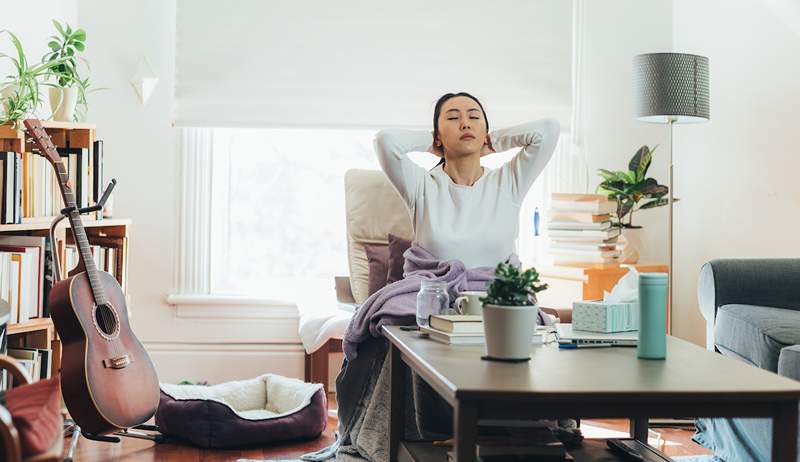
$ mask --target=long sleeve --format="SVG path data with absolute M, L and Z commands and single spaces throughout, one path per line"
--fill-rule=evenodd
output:
M 522 148 L 516 156 L 502 167 L 502 173 L 503 177 L 509 176 L 511 180 L 512 195 L 518 204 L 522 201 L 535 180 L 545 168 L 553 153 L 558 141 L 560 130 L 558 121 L 551 119 L 542 119 L 536 121 L 497 130 L 491 133 L 492 144 L 495 151 L 500 152 L 506 151 L 516 147 Z
M 422 181 L 427 173 L 425 169 L 416 164 L 407 156 L 407 152 L 425 152 L 432 143 L 432 133 L 424 131 L 391 129 L 393 130 L 382 130 L 376 134 L 374 144 L 380 165 L 390 181 L 400 194 L 409 207 L 413 211 Z

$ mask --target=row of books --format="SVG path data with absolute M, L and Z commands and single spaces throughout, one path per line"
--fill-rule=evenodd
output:
M 93 259 L 98 270 L 106 271 L 120 281 L 123 288 L 126 287 L 127 276 L 124 265 L 127 249 L 127 237 L 99 237 L 93 236 L 89 239 L 92 243 L 90 247 Z M 73 244 L 68 244 L 65 248 L 65 266 L 70 269 L 78 266 L 80 255 L 77 247 Z
M 480 315 L 432 315 L 429 319 L 429 324 L 420 328 L 422 333 L 426 334 L 430 339 L 441 343 L 456 345 L 478 345 L 485 344 L 484 326 L 482 316 Z M 544 337 L 546 334 L 546 329 L 536 329 L 533 334 L 532 340 L 532 344 L 540 344 L 544 342 Z
M 47 217 L 57 215 L 64 206 L 55 170 L 44 157 L 30 153 L 0 152 L 0 205 L 0 223 L 5 224 L 21 223 L 23 218 L 36 217 Z M 78 148 L 57 148 L 67 172 L 77 204 L 82 208 L 94 203 L 102 195 L 103 182 L 103 146 L 101 140 L 96 140 L 92 149 Z
M 0 297 L 9 304 L 10 312 L 9 323 L 16 323 L 48 315 L 46 304 L 52 282 L 52 261 L 48 237 L 30 236 L 12 236 L 2 235 L 0 239 Z
M 53 283 L 53 262 L 49 237 L 29 236 L 11 236 L 1 235 L 0 240 L 0 297 L 8 303 L 10 308 L 10 323 L 19 323 L 31 319 L 50 316 L 47 304 L 50 290 Z M 92 256 L 98 269 L 109 273 L 120 281 L 124 288 L 127 282 L 124 264 L 127 250 L 127 237 L 102 237 L 92 236 L 90 239 Z M 68 271 L 76 267 L 80 261 L 77 247 L 73 243 L 64 247 L 63 267 Z
M 52 350 L 48 349 L 30 348 L 7 348 L 7 354 L 17 360 L 28 372 L 33 380 L 46 379 L 51 376 L 52 362 Z
M 620 233 L 618 227 L 612 226 L 611 215 L 616 209 L 616 203 L 608 200 L 606 195 L 554 193 L 552 195 L 547 227 L 550 240 L 549 251 L 555 265 L 580 266 L 615 263 L 621 254 L 617 242 Z

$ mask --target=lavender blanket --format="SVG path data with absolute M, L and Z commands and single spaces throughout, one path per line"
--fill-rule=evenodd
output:
M 336 460 L 382 462 L 388 460 L 387 440 L 389 416 L 389 377 L 386 359 L 388 348 L 387 342 L 382 339 L 382 325 L 414 325 L 416 321 L 416 296 L 423 280 L 446 281 L 450 300 L 454 300 L 460 291 L 483 290 L 494 277 L 494 268 L 486 267 L 468 269 L 458 260 L 440 261 L 425 249 L 414 244 L 405 252 L 404 279 L 387 286 L 370 296 L 354 314 L 343 340 L 345 360 L 336 381 L 336 395 L 339 421 L 337 441 L 329 447 L 302 457 L 305 461 L 322 461 L 336 456 Z M 452 434 L 452 409 L 425 383 L 413 374 L 406 376 L 407 404 L 416 411 L 406 414 L 405 434 L 412 439 L 442 439 Z M 538 323 L 549 325 L 540 312 Z M 519 265 L 519 260 L 513 255 L 509 262 Z
M 450 299 L 454 301 L 460 291 L 484 290 L 494 276 L 494 267 L 480 267 L 468 270 L 460 260 L 441 261 L 419 245 L 413 244 L 404 254 L 404 278 L 376 292 L 365 301 L 352 318 L 343 340 L 343 351 L 350 361 L 357 356 L 358 345 L 369 338 L 382 336 L 381 331 L 383 325 L 415 325 L 416 303 L 416 296 L 423 280 L 445 281 Z M 520 264 L 515 255 L 509 260 L 515 264 Z

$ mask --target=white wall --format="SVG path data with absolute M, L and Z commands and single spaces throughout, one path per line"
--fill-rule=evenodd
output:
M 583 121 L 585 134 L 585 147 L 590 178 L 590 192 L 594 191 L 601 178 L 595 174 L 598 168 L 613 170 L 627 170 L 628 161 L 642 144 L 659 146 L 648 174 L 663 184 L 667 183 L 668 159 L 667 126 L 641 123 L 633 119 L 632 60 L 636 54 L 671 50 L 672 40 L 672 1 L 611 0 L 595 1 L 585 0 L 583 16 L 584 71 L 579 78 L 583 80 L 585 89 L 581 99 L 584 109 Z M 666 263 L 667 209 L 660 208 L 647 211 L 641 211 L 634 215 L 634 223 L 643 226 L 643 248 L 640 263 Z
M 105 171 L 119 180 L 115 195 L 115 215 L 134 219 L 129 257 L 129 288 L 133 328 L 150 352 L 162 381 L 176 381 L 184 378 L 208 380 L 212 382 L 249 377 L 268 371 L 301 377 L 303 370 L 303 355 L 296 333 L 296 321 L 249 307 L 227 307 L 223 310 L 201 307 L 178 309 L 165 303 L 164 299 L 173 289 L 176 241 L 179 210 L 180 173 L 178 167 L 178 130 L 172 127 L 175 56 L 175 1 L 151 0 L 132 2 L 110 2 L 102 0 L 79 0 L 78 16 L 79 24 L 87 30 L 87 57 L 92 64 L 92 76 L 97 85 L 111 89 L 91 95 L 88 119 L 98 124 L 97 136 L 105 141 Z M 129 82 L 142 56 L 147 58 L 160 81 L 146 106 L 141 105 Z M 271 329 L 277 328 L 292 335 L 273 335 Z
M 683 200 L 676 204 L 676 251 L 675 330 L 681 336 L 702 345 L 705 339 L 704 322 L 697 308 L 696 283 L 700 265 L 713 258 L 736 257 L 800 257 L 798 230 L 800 226 L 800 152 L 797 134 L 797 109 L 800 105 L 800 6 L 795 0 L 707 0 L 703 1 L 675 0 L 673 33 L 675 50 L 708 56 L 710 60 L 711 120 L 707 124 L 676 127 L 675 148 L 676 193 Z

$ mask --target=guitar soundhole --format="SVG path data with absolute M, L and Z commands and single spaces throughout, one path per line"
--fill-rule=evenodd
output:
M 104 304 L 95 306 L 95 323 L 98 329 L 104 337 L 111 338 L 117 335 L 119 330 L 119 323 L 113 307 L 107 304 Z

